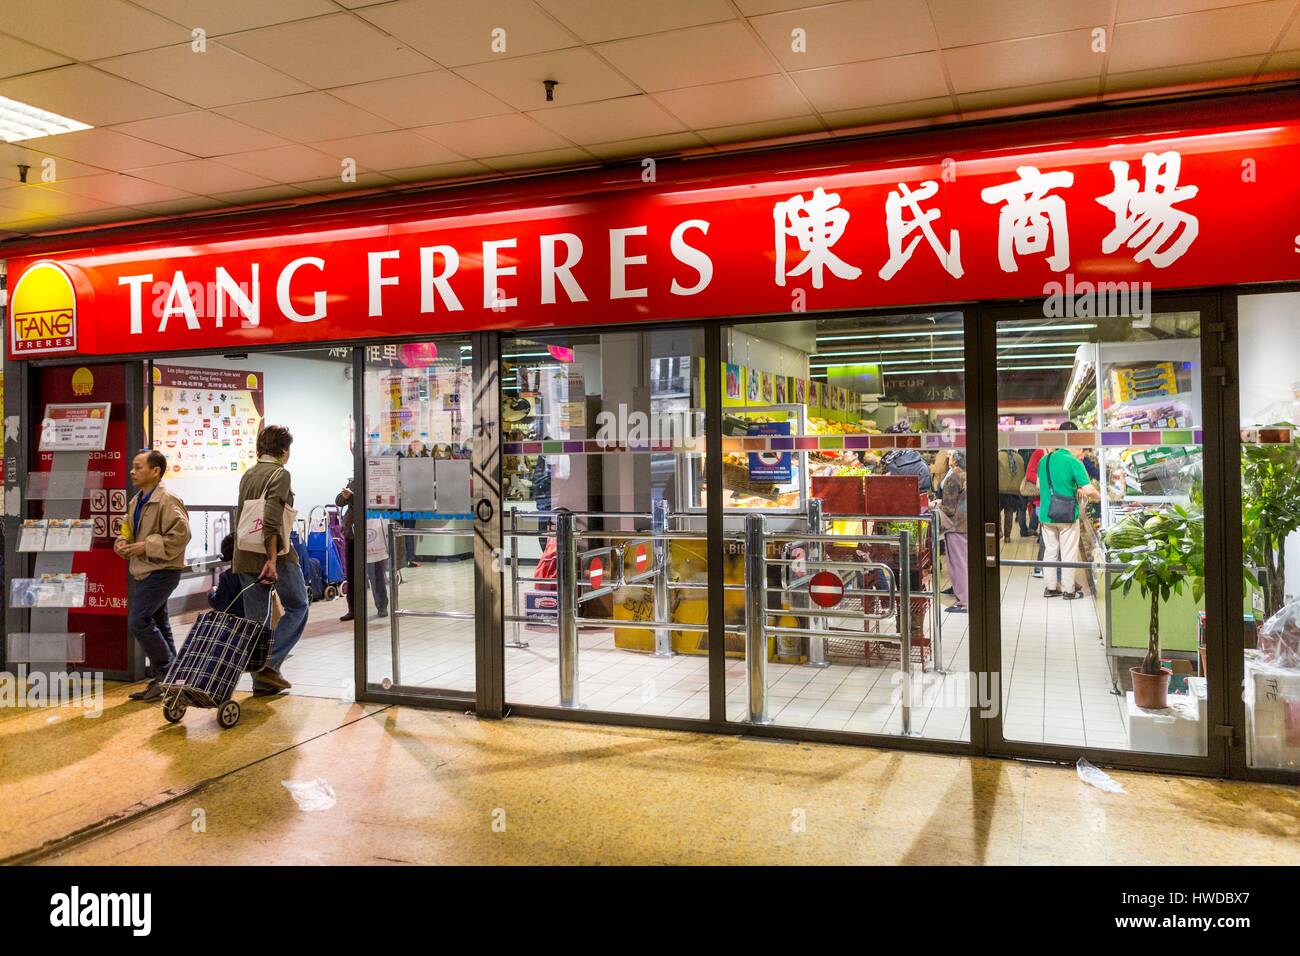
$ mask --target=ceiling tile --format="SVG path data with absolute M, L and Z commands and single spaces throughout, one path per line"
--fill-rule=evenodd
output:
M 822 0 L 735 0 L 737 6 L 743 15 L 750 17 L 771 13 L 810 7 L 821 5 Z
M 4 191 L 0 196 L 0 205 L 23 214 L 35 213 L 43 216 L 60 217 L 109 208 L 109 204 L 87 197 L 73 195 L 53 188 L 31 184 Z
M 356 192 L 381 190 L 396 185 L 395 181 L 386 175 L 372 172 L 359 173 L 354 182 L 342 182 L 337 178 L 297 182 L 293 184 L 296 188 L 318 196 L 329 196 Z
M 1038 0 L 928 0 L 940 42 L 945 47 L 972 45 L 1093 27 L 1106 27 L 1109 23 L 1112 0 L 1070 0 L 1066 2 L 1045 2 Z
M 273 181 L 209 159 L 198 159 L 128 170 L 130 174 L 142 179 L 175 187 L 193 193 L 207 195 L 273 185 Z
M 404 128 L 432 125 L 510 112 L 509 106 L 455 74 L 444 69 L 412 76 L 383 80 L 332 90 L 331 94 Z M 325 137 L 318 135 L 306 138 L 320 139 Z
M 93 126 L 105 126 L 185 111 L 190 107 L 183 102 L 145 88 L 141 86 L 81 64 L 75 64 L 0 81 L 0 94 Z
M 484 165 L 499 172 L 505 172 L 550 167 L 583 164 L 591 165 L 596 162 L 589 153 L 576 148 L 554 150 L 482 159 Z
M 1120 24 L 1116 27 L 1108 69 L 1109 73 L 1123 73 L 1191 63 L 1207 62 L 1269 52 L 1294 4 L 1291 0 L 1273 0 L 1265 3 Z
M 540 123 L 580 145 L 613 141 L 631 136 L 652 136 L 681 131 L 684 127 L 644 94 L 616 99 L 538 111 L 530 114 Z
M 402 130 L 310 143 L 311 147 L 338 159 L 353 158 L 361 169 L 382 170 L 424 165 L 432 165 L 461 160 L 465 157 L 443 145 L 406 130 Z
M 312 92 L 219 108 L 216 112 L 238 121 L 300 142 L 364 134 L 392 129 L 392 124 L 362 109 L 322 92 Z
M 664 90 L 772 73 L 774 66 L 772 59 L 744 25 L 737 21 L 709 25 L 599 44 L 594 47 L 596 52 L 643 89 L 649 91 Z
M 1162 17 L 1258 2 L 1258 0 L 1118 0 L 1116 23 L 1120 23 L 1129 21 Z
M 857 135 L 863 127 L 892 124 L 913 120 L 922 120 L 934 117 L 946 117 L 955 115 L 956 109 L 951 97 L 945 96 L 867 108 L 825 112 L 821 115 L 837 135 Z
M 556 106 L 569 105 L 630 95 L 640 92 L 635 86 L 586 48 L 575 48 L 503 60 L 497 60 L 458 68 L 456 72 L 474 84 L 519 110 L 547 108 L 544 81 L 550 79 L 557 80 L 553 101 Z
M 398 0 L 390 3 L 359 9 L 357 14 L 410 44 L 444 66 L 456 66 L 574 46 L 579 40 L 530 0 L 476 0 L 472 4 L 460 0 Z M 500 34 L 493 35 L 495 30 L 504 30 L 504 51 L 496 52 L 493 46 Z
M 134 208 L 149 216 L 164 217 L 185 215 L 203 211 L 218 210 L 227 204 L 222 200 L 204 196 L 194 196 L 194 197 L 158 203 L 142 203 Z
M 611 3 L 607 0 L 537 0 L 541 5 L 587 44 L 727 20 L 735 19 L 735 12 L 726 0 L 656 0 L 652 3 Z
M 537 152 L 568 147 L 572 145 L 561 136 L 542 126 L 530 117 L 515 113 L 420 128 L 417 133 L 444 145 L 464 156 L 474 158 L 518 152 Z
M 337 12 L 338 8 L 328 0 L 221 0 L 215 3 L 210 0 L 134 0 L 135 3 L 190 28 L 203 28 L 208 37 Z
M 96 0 L 91 14 L 84 0 L 40 0 L 40 2 L 5 3 L 0 23 L 6 33 L 78 60 L 87 61 L 190 40 L 190 31 L 123 0 Z
M 943 52 L 954 91 L 958 93 L 1007 88 L 1091 77 L 1099 77 L 1106 58 L 1093 50 L 1091 30 L 1077 30 L 1058 34 L 948 49 Z
M 186 191 L 118 173 L 110 173 L 95 176 L 81 177 L 64 181 L 55 188 L 72 195 L 86 197 L 106 203 L 121 206 L 132 206 L 139 202 L 157 202 L 185 198 L 189 195 Z
M 1107 73 L 1104 84 L 1104 91 L 1108 94 L 1217 81 L 1233 78 L 1250 78 L 1264 66 L 1264 56 L 1256 56 L 1233 58 L 1207 63 L 1188 64 L 1124 73 Z
M 790 75 L 818 111 L 853 109 L 945 96 L 948 92 L 937 52 L 911 55 L 795 72 Z
M 96 128 L 28 141 L 29 145 L 45 150 L 54 155 L 113 170 L 181 161 L 188 158 L 187 154 L 107 128 Z
M 936 46 L 934 32 L 924 0 L 851 0 L 847 2 L 752 18 L 751 22 L 767 46 L 787 70 L 798 70 L 933 50 Z M 794 29 L 805 30 L 806 52 L 792 50 Z
M 808 102 L 787 75 L 776 74 L 656 93 L 653 98 L 690 127 L 703 128 L 761 122 L 785 117 L 808 116 L 811 111 Z
M 772 140 L 783 140 L 791 137 L 816 139 L 829 137 L 821 121 L 812 118 L 792 120 L 772 121 L 762 123 L 740 124 L 700 130 L 697 134 L 712 146 L 759 143 Z
M 308 91 L 308 86 L 216 42 L 207 43 L 204 52 L 194 52 L 190 43 L 138 53 L 96 62 L 96 67 L 203 108 L 207 108 Z
M 224 37 L 222 42 L 236 50 L 320 89 L 428 71 L 435 65 L 398 39 L 346 12 L 334 15 L 268 27 Z
M 429 182 L 446 179 L 481 176 L 492 173 L 489 168 L 476 161 L 464 161 L 464 162 L 415 167 L 404 169 L 386 170 L 384 175 L 402 183 L 412 183 Z
M 44 70 L 69 63 L 68 59 L 57 54 L 46 51 L 13 38 L 0 35 L 0 78 Z
M 1276 49 L 1287 51 L 1296 50 L 1300 50 L 1300 13 L 1298 13 L 1291 23 L 1285 34 L 1281 38 Z
M 81 176 L 101 174 L 107 170 L 97 164 L 87 164 L 64 158 L 42 149 L 48 145 L 56 145 L 62 134 L 13 144 L 0 143 L 0 189 L 18 181 L 17 165 L 22 164 L 30 166 L 28 177 L 30 183 L 44 182 L 47 175 L 53 177 L 53 182 Z
M 312 195 L 291 185 L 277 185 L 274 186 L 219 194 L 216 198 L 222 199 L 228 206 L 240 206 L 281 201 L 304 200 Z
M 1101 82 L 1099 77 L 1093 77 L 1046 84 L 1028 84 L 1009 89 L 959 94 L 957 98 L 960 110 L 964 113 L 1020 106 L 1027 104 L 1044 103 L 1085 98 L 1095 98 L 1100 94 Z
M 705 149 L 709 144 L 694 132 L 687 132 L 615 141 L 587 146 L 586 151 L 602 160 L 614 160 L 632 157 L 641 158 L 656 156 L 665 156 L 679 151 Z
M 1275 53 L 1268 57 L 1261 72 L 1267 74 L 1296 71 L 1300 70 L 1300 50 L 1288 50 Z
M 122 125 L 116 131 L 179 150 L 198 157 L 209 157 L 229 153 L 269 148 L 287 144 L 287 140 L 212 112 L 196 111 Z
M 220 156 L 218 161 L 224 164 L 279 183 L 295 183 L 302 181 L 330 178 L 340 179 L 343 171 L 340 159 L 329 156 L 303 145 L 292 145 L 271 149 Z

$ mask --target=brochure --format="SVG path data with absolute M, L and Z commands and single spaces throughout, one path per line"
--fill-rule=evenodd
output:
M 44 550 L 47 533 L 47 522 L 43 519 L 29 519 L 22 522 L 19 542 L 17 550 L 21 552 L 38 552 Z
M 73 551 L 88 551 L 92 548 L 94 536 L 94 523 L 92 519 L 73 519 L 70 523 L 68 550 Z
M 47 523 L 48 529 L 44 551 L 68 551 L 72 550 L 70 539 L 70 535 L 72 524 L 72 519 L 49 519 Z

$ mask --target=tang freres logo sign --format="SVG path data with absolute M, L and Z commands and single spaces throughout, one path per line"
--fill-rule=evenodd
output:
M 69 275 L 60 265 L 51 261 L 38 261 L 25 270 L 19 278 L 10 301 L 11 354 L 24 356 L 49 353 L 74 352 L 77 347 L 77 301 L 75 288 Z

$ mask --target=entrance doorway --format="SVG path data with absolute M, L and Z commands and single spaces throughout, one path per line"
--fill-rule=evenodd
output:
M 1156 301 L 1145 314 L 1046 319 L 1042 309 L 984 309 L 981 314 L 985 391 L 982 416 L 985 492 L 974 566 L 984 582 L 991 666 L 1000 696 L 989 748 L 996 751 L 1061 758 L 1089 754 L 1133 764 L 1211 770 L 1224 758 L 1213 728 L 1222 709 L 1220 576 L 1205 569 L 1222 529 L 1216 463 L 1221 441 L 1216 410 L 1222 383 L 1208 371 L 1221 363 L 1213 297 Z M 1135 694 L 1133 669 L 1140 669 L 1150 647 L 1169 675 L 1166 707 L 1143 706 Z

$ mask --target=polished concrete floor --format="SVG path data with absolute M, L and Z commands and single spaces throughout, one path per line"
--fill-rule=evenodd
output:
M 488 721 L 461 714 L 300 696 L 245 700 L 242 722 L 230 731 L 219 731 L 212 712 L 191 710 L 179 726 L 165 723 L 157 706 L 127 701 L 128 686 L 112 685 L 95 719 L 73 707 L 0 709 L 0 859 L 53 864 L 493 863 L 1286 864 L 1300 864 L 1300 801 L 1295 788 L 1115 772 L 1128 793 L 1107 794 L 1080 783 L 1073 768 L 870 749 L 527 720 Z M 284 784 L 319 779 L 332 789 L 334 804 L 317 812 L 305 812 Z

